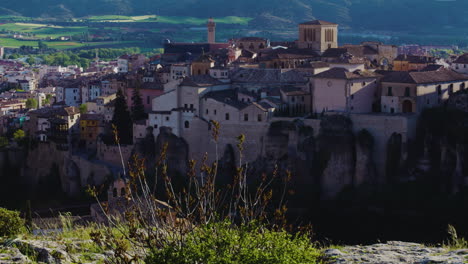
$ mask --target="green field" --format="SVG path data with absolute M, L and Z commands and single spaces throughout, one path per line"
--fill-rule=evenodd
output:
M 202 18 L 179 16 L 158 16 L 154 15 L 134 16 L 106 15 L 104 16 L 94 16 L 74 19 L 70 26 L 56 26 L 54 21 L 46 21 L 39 18 L 32 18 L 17 16 L 0 16 L 0 46 L 11 48 L 17 48 L 23 46 L 32 46 L 37 47 L 40 39 L 44 41 L 50 48 L 62 49 L 70 49 L 83 47 L 104 46 L 124 46 L 128 43 L 133 42 L 141 46 L 145 39 L 137 37 L 138 32 L 142 32 L 151 36 L 152 40 L 146 42 L 144 48 L 159 48 L 160 41 L 154 41 L 158 36 L 180 41 L 194 41 L 203 40 L 205 35 L 198 31 L 190 30 L 190 27 L 206 25 L 207 19 Z M 214 18 L 215 22 L 222 24 L 227 24 L 236 25 L 241 27 L 247 25 L 251 19 L 246 17 L 227 16 L 227 17 Z M 82 22 L 107 22 L 105 27 L 88 26 Z M 179 30 L 173 30 L 165 36 L 163 30 L 171 25 L 178 25 Z M 149 22 L 154 23 L 154 27 L 141 27 L 137 22 Z M 59 37 L 72 37 L 72 41 L 59 41 Z M 19 39 L 14 39 L 13 34 L 19 34 L 24 35 Z M 110 39 L 115 40 L 126 40 L 124 41 L 109 42 Z M 123 22 L 132 22 L 136 24 L 120 24 Z M 129 38 L 125 38 L 126 34 L 134 34 Z M 89 40 L 90 42 L 81 42 L 81 40 Z M 228 32 L 230 36 L 234 32 Z M 49 37 L 52 41 L 48 41 Z
M 69 36 L 84 33 L 88 31 L 87 27 L 65 27 L 49 25 L 45 24 L 23 23 L 8 23 L 0 25 L 0 31 L 5 31 L 23 33 L 27 33 L 34 34 L 38 38 L 44 38 L 49 37 L 54 39 L 63 36 Z
M 160 23 L 177 24 L 198 25 L 202 25 L 207 22 L 207 18 L 201 18 L 181 16 L 158 16 L 154 15 L 142 16 L 127 16 L 109 15 L 104 16 L 93 16 L 83 19 L 78 19 L 74 21 L 79 21 L 88 20 L 94 22 L 151 22 Z M 230 24 L 247 25 L 252 18 L 244 17 L 230 16 L 226 16 L 228 17 L 214 18 L 215 22 L 223 24 Z
M 113 46 L 133 46 L 138 44 L 138 42 L 132 41 L 107 42 L 103 41 L 104 42 L 88 42 L 82 43 L 74 41 L 43 41 L 51 48 L 60 49 L 58 50 L 71 49 L 85 47 L 89 47 L 108 46 L 112 45 Z M 11 48 L 17 48 L 23 46 L 29 46 L 38 47 L 38 41 L 31 41 L 19 40 L 8 38 L 0 38 L 0 46 Z

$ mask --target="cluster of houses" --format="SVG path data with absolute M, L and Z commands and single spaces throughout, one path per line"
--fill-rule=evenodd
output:
M 15 61 L 0 60 L 0 82 L 4 92 L 0 94 L 0 134 L 6 132 L 19 119 L 26 121 L 25 130 L 42 142 L 55 140 L 63 150 L 74 146 L 95 149 L 102 134 L 109 128 L 113 116 L 116 94 L 120 89 L 126 98 L 129 109 L 133 104 L 132 96 L 138 88 L 148 118 L 133 125 L 134 142 L 144 138 L 150 130 L 156 138 L 162 129 L 180 137 L 202 133 L 200 123 L 209 124 L 211 120 L 230 125 L 263 125 L 281 117 L 312 118 L 318 114 L 333 112 L 355 114 L 396 115 L 417 115 L 426 108 L 440 105 L 452 94 L 468 87 L 468 53 L 448 61 L 424 55 L 411 55 L 406 51 L 400 54 L 398 47 L 377 42 L 364 42 L 360 44 L 338 46 L 338 24 L 317 20 L 298 25 L 298 40 L 290 42 L 274 42 L 260 37 L 245 37 L 222 43 L 215 42 L 215 23 L 210 20 L 207 24 L 207 43 L 176 43 L 166 40 L 163 54 L 148 58 L 140 54 L 124 55 L 111 62 L 102 62 L 97 58 L 88 69 L 72 66 L 64 67 L 47 65 L 28 67 Z M 38 109 L 26 109 L 27 98 L 36 98 L 39 102 Z

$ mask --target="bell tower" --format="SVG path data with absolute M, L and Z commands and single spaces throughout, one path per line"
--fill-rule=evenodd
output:
M 298 48 L 303 49 L 311 49 L 321 54 L 325 51 L 330 48 L 338 48 L 338 24 L 328 22 L 319 20 L 311 21 L 299 24 L 299 39 L 297 43 Z
M 215 34 L 216 24 L 213 19 L 214 18 L 209 18 L 207 25 L 208 43 L 215 43 Z

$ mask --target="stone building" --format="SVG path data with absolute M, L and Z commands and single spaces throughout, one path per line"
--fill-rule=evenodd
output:
M 86 149 L 96 149 L 97 145 L 98 136 L 104 132 L 104 126 L 103 122 L 104 120 L 104 116 L 99 114 L 83 114 L 80 118 L 80 141 L 84 144 Z
M 195 76 L 198 75 L 207 75 L 209 74 L 209 70 L 215 66 L 215 61 L 208 55 L 204 54 L 192 62 L 191 69 L 191 75 Z
M 333 23 L 319 20 L 315 20 L 299 24 L 299 39 L 297 43 L 298 48 L 303 49 L 311 49 L 317 52 L 321 53 L 325 52 L 328 48 L 338 48 L 338 24 Z
M 354 113 L 369 113 L 373 111 L 373 106 L 378 100 L 377 94 L 378 86 L 378 75 L 371 72 L 361 71 L 357 71 L 351 72 L 343 68 L 333 68 L 329 70 L 313 76 L 312 81 L 311 92 L 313 100 L 312 104 L 313 110 L 316 113 L 331 111 Z
M 235 46 L 239 48 L 240 49 L 247 49 L 251 51 L 257 52 L 261 50 L 269 47 L 269 42 L 267 39 L 258 37 L 244 37 L 239 39 L 235 40 Z
M 429 65 L 431 65 L 436 64 L 436 60 L 434 57 L 426 56 L 420 56 L 404 55 L 400 55 L 394 60 L 393 69 L 395 71 L 418 71 L 423 69 Z
M 381 81 L 381 111 L 388 113 L 421 113 L 424 109 L 437 106 L 447 99 L 454 93 L 460 90 L 464 90 L 468 85 L 468 76 L 457 73 L 447 69 L 444 70 L 420 72 L 390 72 L 385 74 Z

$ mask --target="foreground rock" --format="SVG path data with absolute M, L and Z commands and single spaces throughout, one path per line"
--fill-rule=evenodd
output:
M 93 252 L 89 246 L 93 242 L 89 241 L 76 241 L 72 242 L 68 241 L 62 241 L 58 242 L 45 240 L 25 240 L 17 239 L 10 242 L 8 246 L 0 246 L 0 264 L 21 263 L 37 263 L 37 262 L 50 264 L 67 263 L 103 263 L 108 256 L 104 253 Z
M 356 263 L 385 264 L 409 263 L 416 264 L 459 264 L 468 263 L 468 249 L 458 250 L 451 250 L 443 248 L 433 247 L 428 247 L 420 244 L 412 243 L 391 241 L 385 244 L 378 244 L 367 246 L 347 246 L 340 249 L 329 249 L 324 252 L 327 264 Z

